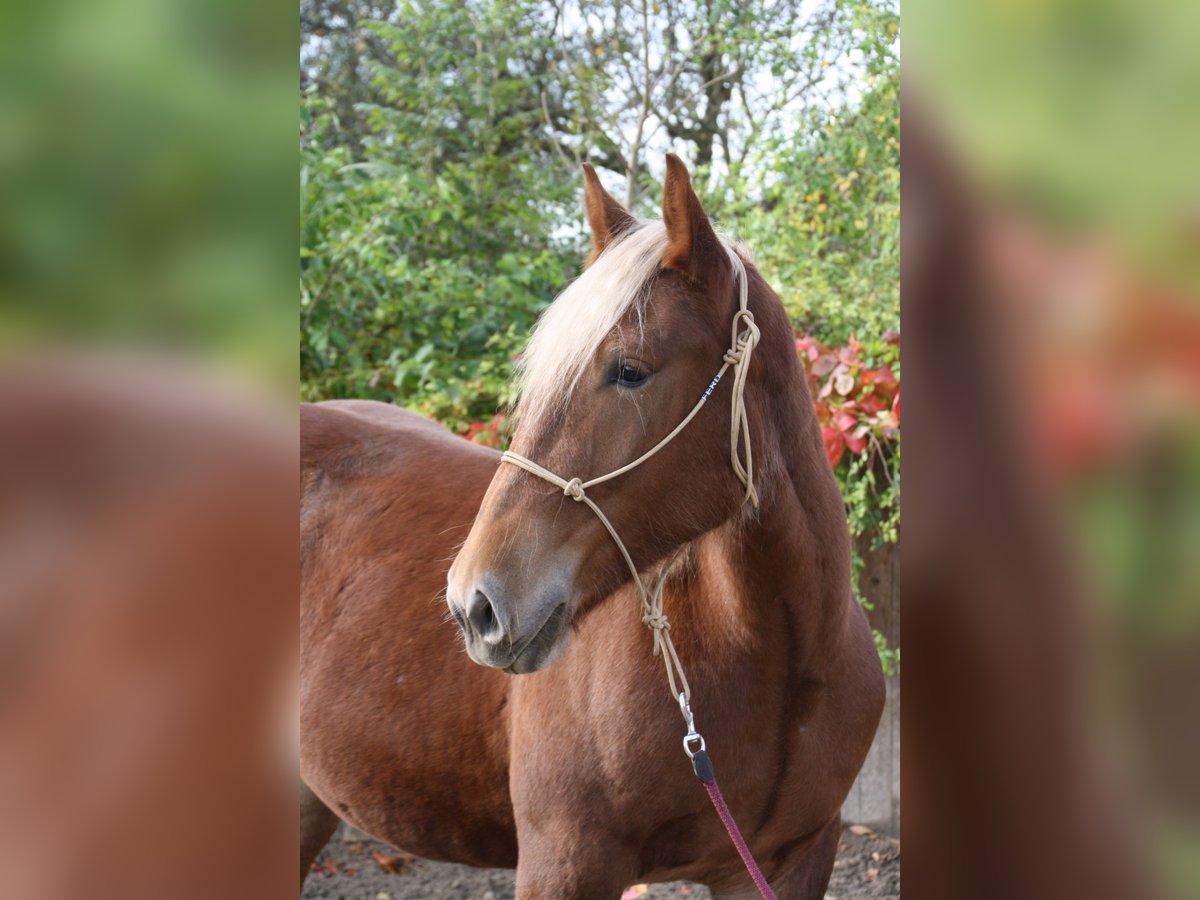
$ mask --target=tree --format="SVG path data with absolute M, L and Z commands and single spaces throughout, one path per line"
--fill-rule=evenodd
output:
M 549 141 L 537 137 L 539 76 L 530 63 L 541 39 L 529 34 L 526 6 L 486 2 L 425 6 L 406 2 L 399 5 L 400 23 L 373 23 L 369 29 L 386 42 L 393 65 L 368 64 L 377 102 L 363 102 L 356 109 L 370 130 L 353 141 L 344 137 L 338 104 L 310 86 L 303 107 L 302 303 L 301 366 L 308 396 L 362 396 L 406 402 L 461 427 L 510 400 L 510 365 L 534 319 L 573 270 L 578 236 L 561 228 L 566 203 L 573 202 L 576 176 L 555 157 Z
M 655 192 L 656 182 L 647 163 L 648 150 L 660 156 L 682 139 L 694 165 L 704 170 L 716 166 L 725 174 L 737 174 L 761 138 L 801 111 L 826 101 L 856 75 L 845 54 L 856 45 L 863 1 L 825 0 L 816 5 L 795 0 L 750 4 L 729 0 L 598 2 L 564 0 L 554 5 L 555 45 L 559 52 L 548 60 L 550 73 L 558 77 L 558 87 L 546 97 L 546 121 L 556 127 L 566 151 L 623 175 L 629 207 Z

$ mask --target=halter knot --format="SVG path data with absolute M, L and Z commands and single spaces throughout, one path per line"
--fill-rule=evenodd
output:
M 665 613 L 658 611 L 651 611 L 645 613 L 642 618 L 642 623 L 657 632 L 665 630 L 670 630 L 670 624 Z
M 740 350 L 748 346 L 752 348 L 758 343 L 760 336 L 760 330 L 756 324 L 753 313 L 747 309 L 741 309 L 735 315 L 733 321 L 733 331 L 736 336 L 735 342 Z M 740 325 L 743 330 L 738 334 Z
M 583 500 L 585 493 L 581 478 L 575 477 L 566 483 L 563 490 L 565 496 L 567 496 L 578 502 Z

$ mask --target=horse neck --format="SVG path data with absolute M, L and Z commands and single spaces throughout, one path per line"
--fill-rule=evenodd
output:
M 751 300 L 764 336 L 754 356 L 746 397 L 755 451 L 754 462 L 761 501 L 759 509 L 741 508 L 730 520 L 693 543 L 684 617 L 698 642 L 744 646 L 759 651 L 779 648 L 818 666 L 823 656 L 840 646 L 849 608 L 850 547 L 845 512 L 839 488 L 826 460 L 822 438 L 786 316 L 779 301 L 768 289 Z

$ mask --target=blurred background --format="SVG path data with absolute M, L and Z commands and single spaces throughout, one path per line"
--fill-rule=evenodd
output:
M 297 588 L 295 384 L 295 7 L 221 2 L 17 0 L 0 8 L 0 870 L 0 895 L 13 898 L 296 897 L 294 686 Z
M 295 195 L 294 151 L 287 153 L 281 139 L 294 128 L 293 110 L 280 101 L 293 71 L 295 25 L 263 6 L 256 13 L 234 3 L 142 2 L 111 0 L 95 4 L 66 2 L 5 4 L 0 36 L 0 341 L 11 350 L 70 345 L 144 348 L 206 360 L 282 392 L 295 381 L 296 359 L 280 338 L 291 329 L 295 312 L 281 288 L 295 271 L 283 262 L 294 236 L 281 213 Z
M 904 6 L 902 287 L 908 386 L 905 520 L 905 882 L 916 896 L 1195 897 L 1200 891 L 1200 715 L 1195 688 L 1200 670 L 1200 392 L 1200 60 L 1188 39 L 1199 23 L 1194 3 L 949 3 L 915 0 Z

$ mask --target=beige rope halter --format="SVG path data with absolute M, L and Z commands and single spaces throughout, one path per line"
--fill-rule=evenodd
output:
M 654 656 L 662 655 L 673 697 L 683 696 L 683 706 L 691 697 L 690 687 L 669 633 L 670 625 L 662 607 L 665 576 L 670 566 L 664 567 L 651 590 L 647 590 L 627 549 L 604 512 L 586 493 L 588 489 L 627 473 L 655 455 L 681 432 L 698 413 L 729 368 L 733 369 L 730 457 L 733 470 L 746 489 L 744 500 L 757 508 L 759 500 L 754 485 L 750 436 L 744 400 L 747 372 L 752 352 L 761 335 L 748 306 L 748 284 L 744 265 L 737 253 L 727 247 L 739 293 L 739 309 L 732 319 L 730 349 L 725 352 L 722 365 L 698 401 L 678 425 L 653 447 L 631 462 L 607 474 L 585 481 L 578 477 L 566 479 L 515 452 L 505 451 L 500 460 L 515 465 L 563 490 L 565 495 L 588 506 L 604 525 L 617 546 L 632 576 L 641 600 L 643 623 L 651 629 L 654 639 Z M 739 437 L 744 447 L 744 463 L 739 453 Z

